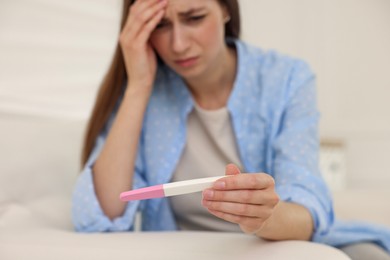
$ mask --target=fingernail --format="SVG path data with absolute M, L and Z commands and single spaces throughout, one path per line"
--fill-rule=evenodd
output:
M 208 199 L 209 199 L 213 198 L 214 194 L 214 191 L 210 190 L 205 190 L 204 193 L 204 197 Z
M 217 181 L 214 185 L 215 188 L 218 189 L 223 189 L 227 186 L 226 185 L 225 181 Z

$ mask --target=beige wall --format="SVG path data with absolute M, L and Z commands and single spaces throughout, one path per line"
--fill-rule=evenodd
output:
M 0 0 L 0 113 L 11 113 L 41 116 L 73 118 L 84 119 L 88 116 L 96 90 L 107 68 L 117 36 L 120 6 L 120 0 L 98 0 L 90 1 L 68 0 Z
M 265 48 L 272 48 L 288 54 L 306 59 L 318 74 L 319 105 L 322 113 L 321 136 L 328 138 L 341 138 L 347 145 L 347 183 L 349 187 L 378 186 L 387 187 L 390 183 L 390 169 L 388 163 L 390 159 L 390 72 L 390 0 L 240 0 L 243 19 L 243 39 Z M 37 117 L 51 117 L 84 120 L 89 114 L 97 87 L 110 59 L 117 34 L 118 15 L 120 8 L 120 0 L 70 1 L 50 0 L 1 0 L 0 5 L 0 118 L 11 115 L 33 115 Z
M 241 0 L 243 23 L 243 38 L 252 43 L 262 47 L 276 49 L 288 54 L 306 59 L 317 73 L 319 105 L 322 114 L 321 123 L 321 137 L 326 138 L 336 138 L 344 140 L 347 146 L 346 162 L 347 166 L 347 187 L 381 186 L 385 187 L 390 185 L 390 30 L 390 0 L 296 0 L 292 1 L 280 0 Z

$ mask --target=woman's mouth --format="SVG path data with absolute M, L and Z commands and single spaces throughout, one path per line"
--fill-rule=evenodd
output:
M 193 66 L 197 61 L 198 59 L 198 57 L 190 57 L 192 58 L 188 58 L 177 60 L 175 60 L 175 63 L 182 67 L 186 68 L 189 67 Z

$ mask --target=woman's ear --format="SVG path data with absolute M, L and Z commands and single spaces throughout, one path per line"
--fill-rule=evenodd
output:
M 229 12 L 228 9 L 225 4 L 221 3 L 220 4 L 222 11 L 222 16 L 224 23 L 226 23 L 230 21 L 231 17 Z

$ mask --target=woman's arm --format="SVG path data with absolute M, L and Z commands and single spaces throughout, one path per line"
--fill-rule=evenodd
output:
M 119 194 L 124 191 L 132 188 L 133 173 L 140 134 L 142 126 L 143 117 L 147 102 L 148 97 L 139 93 L 131 87 L 129 87 L 124 97 L 101 153 L 97 159 L 93 167 L 93 176 L 95 191 L 101 207 L 104 212 L 111 220 L 123 214 L 126 203 L 119 201 Z
M 122 102 L 101 153 L 98 158 L 93 168 L 93 175 L 95 191 L 101 207 L 104 212 L 111 220 L 123 214 L 125 209 L 126 203 L 119 201 L 119 194 L 124 191 L 132 188 L 132 183 L 135 163 L 138 146 L 144 115 L 151 92 L 157 67 L 157 63 L 155 54 L 149 43 L 149 39 L 150 35 L 163 16 L 166 1 L 142 0 L 144 1 L 137 1 L 131 6 L 128 18 L 120 36 L 120 43 L 122 50 L 128 78 L 128 84 Z

